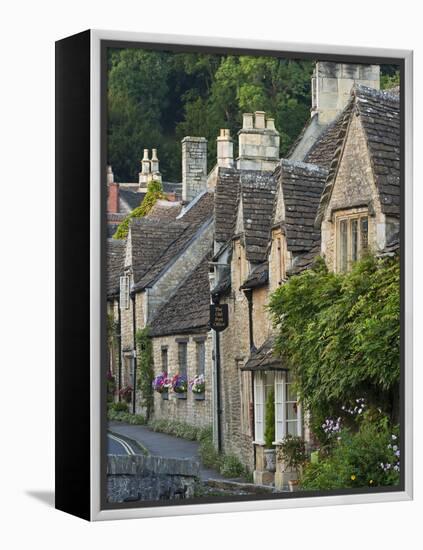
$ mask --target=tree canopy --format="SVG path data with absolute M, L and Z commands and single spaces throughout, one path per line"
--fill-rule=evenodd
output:
M 376 259 L 370 256 L 355 264 L 351 272 L 339 274 L 328 271 L 322 260 L 312 269 L 292 278 L 272 294 L 269 307 L 278 330 L 277 348 L 286 366 L 292 370 L 301 399 L 310 410 L 322 418 L 330 416 L 343 416 L 345 409 L 363 398 L 369 407 L 376 407 L 391 416 L 392 420 L 397 420 L 400 371 L 400 269 L 398 259 Z
M 108 161 L 112 165 L 117 181 L 132 181 L 136 179 L 143 148 L 157 147 L 160 160 L 160 169 L 165 179 L 173 181 L 180 181 L 181 163 L 180 140 L 187 135 L 204 136 L 209 140 L 208 161 L 210 170 L 216 161 L 215 141 L 220 128 L 229 128 L 234 136 L 242 124 L 242 112 L 264 110 L 275 119 L 275 124 L 281 135 L 281 155 L 285 154 L 301 130 L 309 115 L 310 101 L 310 82 L 313 66 L 312 62 L 289 60 L 276 57 L 218 55 L 157 51 L 134 49 L 110 49 L 108 62 Z

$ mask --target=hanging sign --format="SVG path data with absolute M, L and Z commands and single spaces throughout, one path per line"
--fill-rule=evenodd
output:
M 217 332 L 223 331 L 227 328 L 228 324 L 228 304 L 211 304 L 210 307 L 210 327 Z

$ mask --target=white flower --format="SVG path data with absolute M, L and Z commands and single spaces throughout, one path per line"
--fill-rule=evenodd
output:
M 393 434 L 392 434 L 391 438 L 392 436 L 392 440 L 396 440 L 397 438 L 397 436 Z
M 398 446 L 396 445 L 395 445 L 392 447 L 393 451 L 397 451 L 398 450 Z

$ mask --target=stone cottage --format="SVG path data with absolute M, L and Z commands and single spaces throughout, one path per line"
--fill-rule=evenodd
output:
M 209 265 L 210 255 L 206 255 L 198 265 L 175 290 L 168 302 L 160 308 L 150 326 L 150 334 L 152 338 L 153 346 L 155 377 L 165 373 L 170 380 L 176 375 L 184 377 L 188 383 L 187 392 L 177 393 L 170 390 L 154 393 L 154 419 L 171 419 L 188 423 L 192 425 L 206 427 L 212 425 L 212 340 L 209 324 L 210 297 L 209 292 Z M 201 383 L 193 386 L 192 382 L 197 379 Z M 201 385 L 204 379 L 204 392 Z
M 175 291 L 198 266 L 201 261 L 210 250 L 213 242 L 213 213 L 214 201 L 213 192 L 207 188 L 206 152 L 201 139 L 188 137 L 184 139 L 183 156 L 183 195 L 193 200 L 181 202 L 158 201 L 147 216 L 131 220 L 127 237 L 123 244 L 109 241 L 109 250 L 122 254 L 119 262 L 113 255 L 108 259 L 111 270 L 108 294 L 109 312 L 118 328 L 120 354 L 114 361 L 114 368 L 118 367 L 118 390 L 126 390 L 130 393 L 131 412 L 143 412 L 140 393 L 134 390 L 137 386 L 136 332 L 151 323 L 163 305 L 167 304 Z M 120 265 L 119 286 L 119 293 L 117 293 L 116 276 L 117 265 Z M 208 291 L 205 299 L 210 300 Z

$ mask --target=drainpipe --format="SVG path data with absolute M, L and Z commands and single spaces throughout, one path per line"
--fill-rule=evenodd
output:
M 134 291 L 131 295 L 132 304 L 133 330 L 133 348 L 134 352 L 133 359 L 133 400 L 132 404 L 133 414 L 137 413 L 136 412 L 136 381 L 137 383 L 136 376 L 137 367 L 136 344 L 136 312 L 135 308 L 136 304 L 135 293 Z
M 248 302 L 248 307 L 249 329 L 249 336 L 250 352 L 257 350 L 254 344 L 253 320 L 253 296 L 252 289 L 245 289 L 244 292 Z
M 117 333 L 118 349 L 119 353 L 118 354 L 118 398 L 120 402 L 121 400 L 120 391 L 122 388 L 122 360 L 121 337 L 121 315 L 120 302 L 120 298 L 118 298 L 118 335 Z
M 223 414 L 221 403 L 221 374 L 220 351 L 220 336 L 218 331 L 214 331 L 215 339 L 215 361 L 216 383 L 216 396 L 217 418 L 217 436 L 218 452 L 222 452 L 222 412 Z M 219 304 L 219 296 L 213 296 L 212 300 L 215 305 Z

